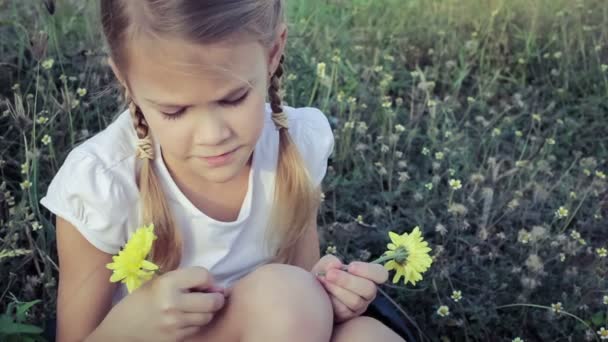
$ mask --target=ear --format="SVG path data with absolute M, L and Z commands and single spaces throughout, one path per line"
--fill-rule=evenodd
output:
M 269 71 L 271 75 L 275 72 L 279 65 L 280 59 L 284 52 L 286 43 L 288 29 L 286 23 L 280 23 L 277 28 L 277 38 L 273 44 L 272 48 L 270 49 L 269 62 Z

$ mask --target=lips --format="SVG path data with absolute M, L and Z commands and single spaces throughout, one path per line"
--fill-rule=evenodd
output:
M 235 149 L 225 153 L 218 155 L 207 157 L 201 157 L 201 159 L 207 163 L 209 167 L 218 167 L 226 165 L 230 163 L 233 159 L 233 157 L 238 148 L 235 148 Z

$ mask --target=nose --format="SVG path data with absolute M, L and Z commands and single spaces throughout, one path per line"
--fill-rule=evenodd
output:
M 221 113 L 215 112 L 208 112 L 206 113 L 196 114 L 197 118 L 195 134 L 195 143 L 198 145 L 204 145 L 215 146 L 220 145 L 232 136 L 232 131 L 229 124 L 223 119 Z

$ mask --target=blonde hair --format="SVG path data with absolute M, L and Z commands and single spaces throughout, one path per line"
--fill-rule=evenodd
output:
M 143 32 L 154 35 L 176 35 L 197 43 L 214 43 L 237 37 L 254 40 L 268 49 L 276 39 L 276 29 L 284 20 L 284 0 L 172 0 L 137 0 L 100 0 L 100 9 L 103 28 L 112 59 L 118 68 L 123 71 L 127 68 L 125 47 L 135 34 Z M 289 134 L 287 118 L 283 110 L 280 92 L 284 57 L 282 55 L 277 69 L 271 77 L 268 91 L 273 121 L 279 132 L 279 150 L 273 207 L 267 231 L 267 240 L 272 240 L 274 262 L 292 263 L 294 246 L 305 231 L 318 207 L 320 196 L 319 190 L 313 187 L 310 176 L 296 147 Z M 154 158 L 153 138 L 140 108 L 132 100 L 127 91 L 127 101 L 139 141 L 137 147 L 138 155 L 143 161 L 137 178 L 140 192 L 143 222 L 153 222 L 158 237 L 152 250 L 152 259 L 165 272 L 178 268 L 181 260 L 182 240 L 161 187 L 152 162 Z

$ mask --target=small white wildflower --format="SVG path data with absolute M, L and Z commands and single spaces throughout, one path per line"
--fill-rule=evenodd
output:
M 334 255 L 337 254 L 337 250 L 336 246 L 331 245 L 327 247 L 325 252 L 326 254 L 330 254 Z
M 552 138 L 548 138 L 547 140 L 547 144 L 550 145 L 555 145 L 556 141 Z
M 20 185 L 21 189 L 25 190 L 29 189 L 32 185 L 32 183 L 28 180 L 24 180 L 24 181 L 20 183 Z
M 458 190 L 462 188 L 462 184 L 460 180 L 456 179 L 450 179 L 449 182 L 449 186 L 454 190 Z
M 524 342 L 524 341 L 523 339 L 519 337 L 515 337 L 512 341 L 513 342 Z
M 433 189 L 433 183 L 430 182 L 425 184 L 425 188 L 430 191 L 431 190 Z
M 555 303 L 551 304 L 552 311 L 556 314 L 560 314 L 562 310 L 562 303 L 560 302 Z
M 36 121 L 37 123 L 42 125 L 48 122 L 49 118 L 45 116 L 41 116 L 36 119 Z
M 437 313 L 438 315 L 442 317 L 445 317 L 449 315 L 450 314 L 449 307 L 445 305 L 442 305 L 438 308 Z
M 76 91 L 76 93 L 79 95 L 77 96 L 84 97 L 87 93 L 87 89 L 85 88 L 78 88 Z
M 326 64 L 322 62 L 321 62 L 317 64 L 316 74 L 318 78 L 322 79 L 326 78 Z
M 604 305 L 608 305 L 608 295 L 604 295 L 606 296 L 603 296 L 603 303 Z
M 459 302 L 462 298 L 462 294 L 460 290 L 454 290 L 452 293 L 451 297 L 455 302 Z
M 405 127 L 403 125 L 399 124 L 398 124 L 396 125 L 395 126 L 395 130 L 397 133 L 401 133 L 405 131 Z
M 423 147 L 423 148 L 421 153 L 426 156 L 427 155 L 431 154 L 430 153 L 430 151 L 427 147 Z
M 41 229 L 42 227 L 42 226 L 38 221 L 34 221 L 32 224 L 32 229 L 33 231 L 37 231 Z
M 531 236 L 530 232 L 524 229 L 520 229 L 518 233 L 518 242 L 522 243 L 523 244 L 527 244 L 530 242 Z
M 567 217 L 569 213 L 568 209 L 562 206 L 561 206 L 556 210 L 555 215 L 558 219 L 561 219 Z
M 47 134 L 45 134 L 41 140 L 42 144 L 46 146 L 50 144 L 52 141 L 51 137 Z
M 571 234 L 569 235 L 575 240 L 580 240 L 581 238 L 581 234 L 576 230 L 572 230 Z
M 384 144 L 382 144 L 381 147 L 381 152 L 384 153 L 388 152 L 390 150 L 389 146 L 388 146 Z
M 435 228 L 435 231 L 441 235 L 445 235 L 448 232 L 446 227 L 445 226 L 441 224 L 437 224 Z
M 435 159 L 439 160 L 443 160 L 445 155 L 444 154 L 443 152 L 436 152 L 435 155 Z
M 362 122 L 358 122 L 357 128 L 357 132 L 360 134 L 365 134 L 368 128 L 367 124 L 365 122 L 361 121 Z
M 54 60 L 53 58 L 49 58 L 45 60 L 41 63 L 41 65 L 42 67 L 47 70 L 52 68 L 54 64 Z
M 398 175 L 399 175 L 398 180 L 401 183 L 403 183 L 409 180 L 410 178 L 409 174 L 406 172 L 399 172 Z

